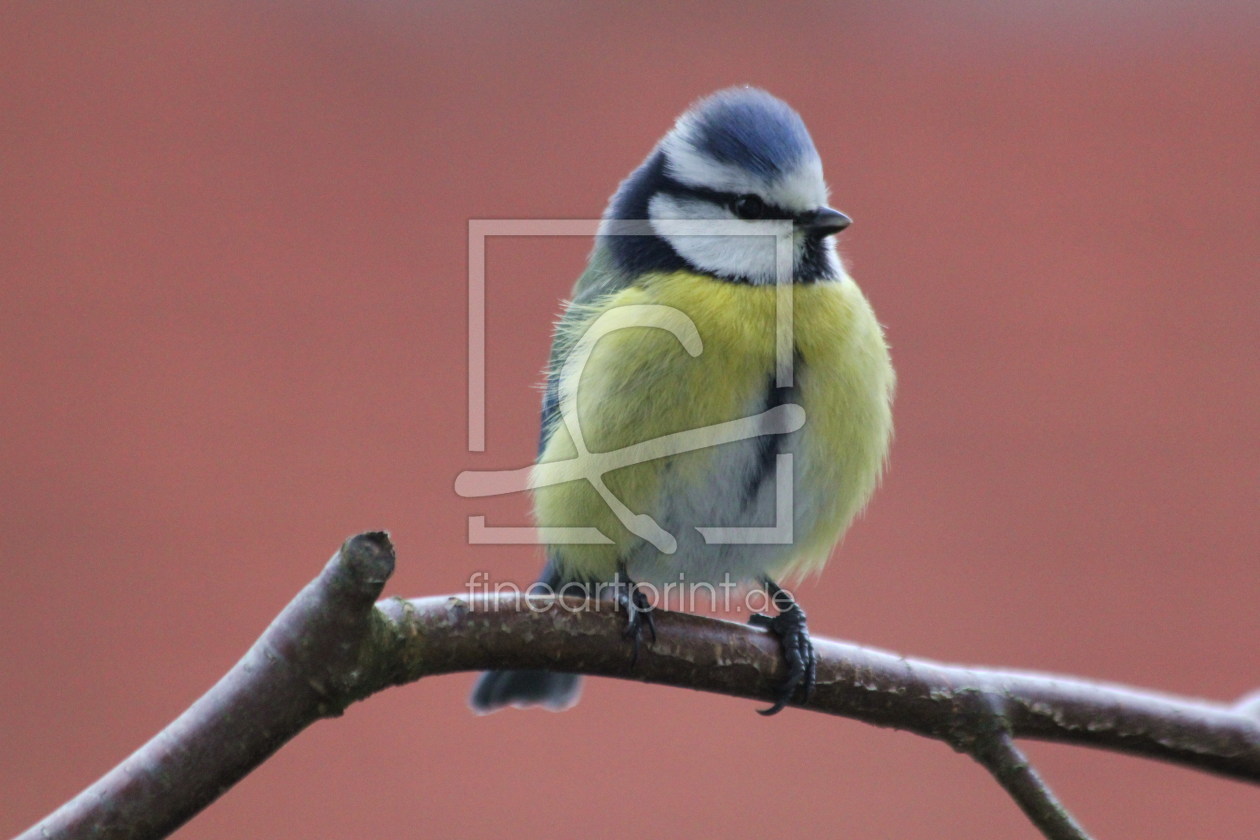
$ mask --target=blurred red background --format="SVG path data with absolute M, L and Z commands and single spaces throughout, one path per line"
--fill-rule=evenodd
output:
M 789 100 L 807 119 L 827 166 L 835 205 L 857 219 L 841 246 L 888 330 L 901 378 L 891 475 L 825 575 L 799 589 L 815 632 L 936 659 L 1053 670 L 1228 701 L 1260 686 L 1258 275 L 1260 8 L 1250 3 L 972 2 L 778 5 L 736 14 L 720 3 L 625 10 L 482 3 L 6 4 L 0 15 L 1 401 L 0 834 L 20 831 L 107 770 L 210 687 L 349 533 L 388 527 L 401 552 L 389 595 L 456 592 L 475 569 L 526 581 L 541 562 L 534 548 L 466 545 L 470 513 L 500 525 L 526 522 L 526 499 L 463 500 L 451 488 L 459 470 L 525 465 L 535 448 L 539 378 L 554 317 L 590 246 L 583 240 L 494 239 L 488 257 L 488 448 L 466 453 L 466 231 L 469 218 L 590 218 L 690 100 L 730 83 L 754 82 Z M 471 716 L 464 702 L 473 677 L 457 674 L 390 691 L 310 729 L 181 831 L 179 836 L 647 835 L 1031 838 L 1037 835 L 979 766 L 932 741 L 796 711 L 763 721 L 749 701 L 594 679 L 574 711 Z M 1260 788 L 1135 758 L 1033 743 L 1028 750 L 1080 819 L 1101 838 L 1253 837 L 1260 826 Z

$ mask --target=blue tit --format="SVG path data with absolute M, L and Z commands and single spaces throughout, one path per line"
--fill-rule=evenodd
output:
M 814 682 L 814 653 L 801 608 L 781 583 L 819 571 L 883 474 L 892 432 L 891 408 L 895 379 L 883 332 L 868 302 L 836 254 L 833 238 L 851 222 L 830 206 L 819 154 L 799 114 L 764 90 L 742 87 L 719 91 L 692 106 L 612 195 L 588 263 L 556 328 L 543 406 L 541 441 L 533 484 L 534 514 L 547 545 L 547 563 L 537 589 L 600 589 L 609 582 L 628 615 L 626 629 L 637 650 L 641 634 L 655 635 L 645 586 L 751 584 L 773 601 L 776 615 L 752 617 L 780 638 L 788 674 L 767 714 L 807 695 Z M 578 698 L 578 675 L 540 670 L 508 670 L 483 673 L 470 702 L 481 713 L 509 705 L 567 708 Z M 585 528 L 599 539 L 549 540 L 549 536 Z

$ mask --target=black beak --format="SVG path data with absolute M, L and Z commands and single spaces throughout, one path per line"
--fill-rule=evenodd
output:
M 823 237 L 841 232 L 851 224 L 852 220 L 844 214 L 836 210 L 827 207 L 823 207 L 796 217 L 797 226 L 808 233 Z

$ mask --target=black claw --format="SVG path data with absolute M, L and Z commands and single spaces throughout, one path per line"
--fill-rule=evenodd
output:
M 777 714 L 792 700 L 794 695 L 800 690 L 800 702 L 807 702 L 816 684 L 816 656 L 808 631 L 805 614 L 789 593 L 770 581 L 765 579 L 764 584 L 778 611 L 774 617 L 755 613 L 750 619 L 749 624 L 767 629 L 778 636 L 788 670 L 787 676 L 775 693 L 775 701 L 772 707 L 757 711 L 766 716 Z
M 623 582 L 619 582 L 617 593 L 617 605 L 628 613 L 622 637 L 632 642 L 632 667 L 637 663 L 642 637 L 645 629 L 650 635 L 652 644 L 656 642 L 657 638 L 652 607 L 649 603 L 646 595 L 626 575 L 623 567 L 619 576 Z

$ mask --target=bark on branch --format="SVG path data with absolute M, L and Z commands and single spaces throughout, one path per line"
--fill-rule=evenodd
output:
M 172 724 L 94 784 L 18 838 L 157 838 L 174 831 L 316 719 L 340 715 L 348 705 L 382 689 L 432 675 L 499 667 L 541 667 L 664 684 L 769 701 L 784 669 L 776 640 L 757 628 L 681 613 L 659 613 L 656 619 L 658 641 L 642 650 L 634 667 L 620 633 L 624 619 L 608 605 L 523 597 L 388 599 L 374 604 L 395 564 L 393 547 L 384 533 L 367 533 L 348 540 L 320 574 L 287 606 L 236 666 Z M 1238 779 L 1260 782 L 1260 704 L 1252 700 L 1229 705 L 1037 673 L 948 666 L 839 642 L 817 640 L 818 686 L 805 708 L 898 728 L 941 740 L 984 763 L 1049 838 L 1085 836 L 1040 781 L 1011 740 L 1012 736 L 1081 744 L 1160 759 Z

